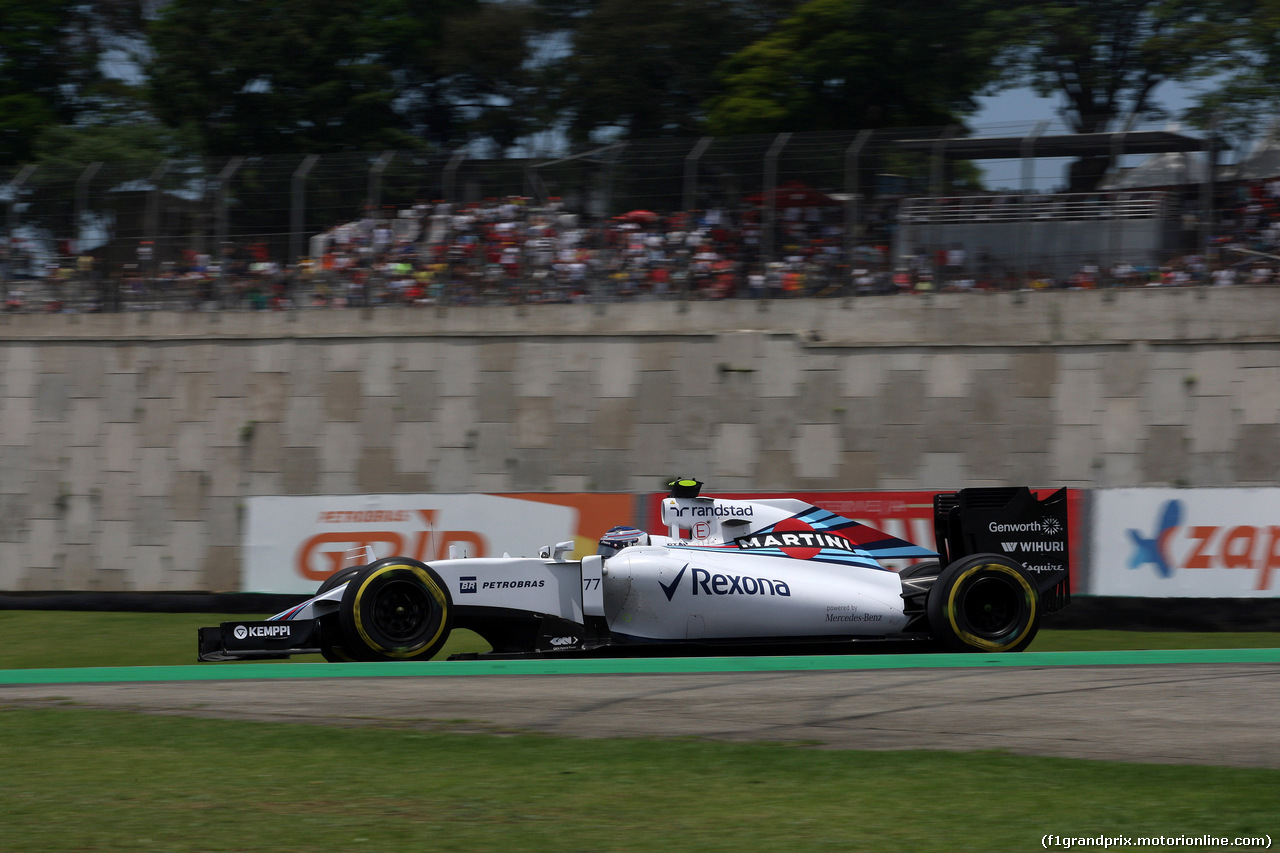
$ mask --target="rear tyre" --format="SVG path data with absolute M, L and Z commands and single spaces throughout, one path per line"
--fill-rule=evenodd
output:
M 452 620 L 452 601 L 447 586 L 435 571 L 418 560 L 393 556 L 363 568 L 347 582 L 339 610 L 343 652 L 357 660 L 427 660 L 434 656 L 448 639 Z
M 929 590 L 926 608 L 929 627 L 934 637 L 950 650 L 980 652 L 1014 652 L 1024 650 L 1037 634 L 1040 617 L 1040 600 L 1035 581 L 1026 570 L 1014 560 L 1000 554 L 978 554 L 960 560 L 946 567 Z
M 940 572 L 940 565 L 937 560 L 918 563 L 907 567 L 898 572 L 899 578 L 923 578 L 936 577 Z

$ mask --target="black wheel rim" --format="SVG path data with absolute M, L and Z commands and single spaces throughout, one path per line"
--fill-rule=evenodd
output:
M 416 581 L 395 579 L 389 581 L 379 589 L 370 607 L 370 620 L 378 632 L 394 643 L 406 643 L 419 637 L 429 630 L 436 607 L 435 599 Z
M 1024 597 L 1022 589 L 1003 576 L 994 575 L 976 578 L 964 591 L 960 606 L 960 613 L 969 630 L 974 634 L 986 638 L 999 638 L 1016 630 L 1022 622 Z

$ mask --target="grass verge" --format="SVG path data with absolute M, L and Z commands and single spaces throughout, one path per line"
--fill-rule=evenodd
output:
M 853 850 L 980 851 L 1037 849 L 1043 836 L 1254 836 L 1276 831 L 1274 792 L 1280 788 L 1280 770 L 1127 764 L 1024 757 L 999 753 L 843 752 L 786 746 L 638 740 L 584 741 L 525 735 L 469 735 L 160 717 L 70 708 L 0 708 L 0 729 L 10 733 L 0 758 L 0 837 L 6 850 L 413 850 L 632 851 Z
M 34 611 L 0 611 L 0 669 L 67 667 L 175 665 L 196 663 L 196 628 L 249 617 L 222 614 Z M 1036 651 L 1074 651 L 1209 648 L 1280 648 L 1280 632 L 1209 633 L 1199 632 L 1136 632 L 1101 630 L 1041 630 L 1030 649 Z M 443 658 L 454 653 L 487 651 L 488 645 L 470 631 L 455 631 L 439 657 Z M 320 656 L 300 656 L 295 661 L 321 661 Z

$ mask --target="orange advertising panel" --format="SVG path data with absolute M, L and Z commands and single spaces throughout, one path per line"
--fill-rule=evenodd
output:
M 451 557 L 534 556 L 544 546 L 572 540 L 576 557 L 594 553 L 599 536 L 611 526 L 634 523 L 634 498 L 621 494 L 581 494 L 516 493 L 512 494 L 302 496 L 249 498 L 242 589 L 255 592 L 313 593 L 323 580 L 341 567 L 352 549 L 371 550 L 374 557 L 403 556 L 427 562 Z

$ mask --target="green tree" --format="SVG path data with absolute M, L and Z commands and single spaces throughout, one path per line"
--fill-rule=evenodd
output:
M 402 120 L 393 109 L 395 90 L 391 72 L 370 54 L 364 38 L 364 4 L 358 0 L 247 2 L 240 0 L 171 0 L 149 31 L 154 57 L 147 69 L 152 100 L 158 116 L 172 127 L 191 126 L 209 155 L 325 152 L 406 146 L 411 142 Z
M 1240 155 L 1263 134 L 1274 133 L 1274 117 L 1280 114 L 1280 0 L 1258 0 L 1258 2 L 1242 2 L 1236 20 L 1238 27 L 1237 50 L 1216 52 L 1224 60 L 1216 64 L 1207 64 L 1201 74 L 1214 76 L 1214 85 L 1199 96 L 1185 117 L 1194 125 L 1206 129 L 1211 127 L 1226 147 L 1235 148 Z
M 35 139 L 40 130 L 49 125 L 72 120 L 75 114 L 75 104 L 67 89 L 80 69 L 68 48 L 68 24 L 73 4 L 60 0 L 44 3 L 33 3 L 22 0 L 0 0 L 0 163 L 22 162 L 31 159 Z
M 165 126 L 148 113 L 144 105 L 130 110 L 122 106 L 117 109 L 105 109 L 73 124 L 52 124 L 42 129 L 36 138 L 33 153 L 43 176 L 51 174 L 75 174 L 87 164 L 95 162 L 126 162 L 144 164 L 157 164 L 163 161 L 190 157 L 198 151 L 198 142 L 181 131 Z
M 482 3 L 476 0 L 338 0 L 326 4 L 298 1 L 172 0 L 151 30 L 155 58 L 149 67 L 152 95 L 159 115 L 171 126 L 194 125 L 209 154 L 308 152 L 414 147 L 421 142 L 448 149 L 476 139 L 491 139 L 505 148 L 523 133 L 527 115 L 536 114 L 526 59 L 535 16 L 519 3 Z
M 731 58 L 719 69 L 724 89 L 711 100 L 707 126 L 712 134 L 822 130 L 951 124 L 974 106 L 973 97 L 993 78 L 984 8 L 978 2 L 915 0 L 887 4 L 864 0 L 809 0 L 768 34 Z
M 632 138 L 696 135 L 702 133 L 707 101 L 720 91 L 715 71 L 718 65 L 761 35 L 778 17 L 777 6 L 728 0 L 655 0 L 643 4 L 627 0 L 601 0 L 575 23 L 569 54 L 553 67 L 560 116 L 575 144 L 587 142 L 599 131 L 613 131 Z
M 461 126 L 465 120 L 446 83 L 441 66 L 441 54 L 446 46 L 446 27 L 450 19 L 476 12 L 480 0 L 367 0 L 360 21 L 361 50 L 368 56 L 375 56 L 390 72 L 395 94 L 395 109 L 407 127 L 415 136 L 438 146 L 448 148 L 460 144 L 464 136 Z
M 493 2 L 451 16 L 444 24 L 445 39 L 436 56 L 435 68 L 441 97 L 449 106 L 451 134 L 438 140 L 448 147 L 465 140 L 485 140 L 502 149 L 509 148 L 528 133 L 542 129 L 555 120 L 546 106 L 546 97 L 539 74 L 532 64 L 533 43 L 539 32 L 538 13 L 533 6 L 516 2 Z
M 1121 130 L 1131 117 L 1157 117 L 1163 114 L 1152 95 L 1166 82 L 1190 80 L 1210 74 L 1239 59 L 1248 28 L 1249 3 L 1232 0 L 1074 0 L 1070 2 L 1039 2 L 992 9 L 992 27 L 1000 32 L 1004 45 L 996 61 L 1004 85 L 1031 85 L 1042 97 L 1058 93 L 1063 99 L 1062 117 L 1075 132 L 1088 133 Z M 1092 190 L 1109 166 L 1109 156 L 1083 158 L 1072 166 L 1072 189 Z

